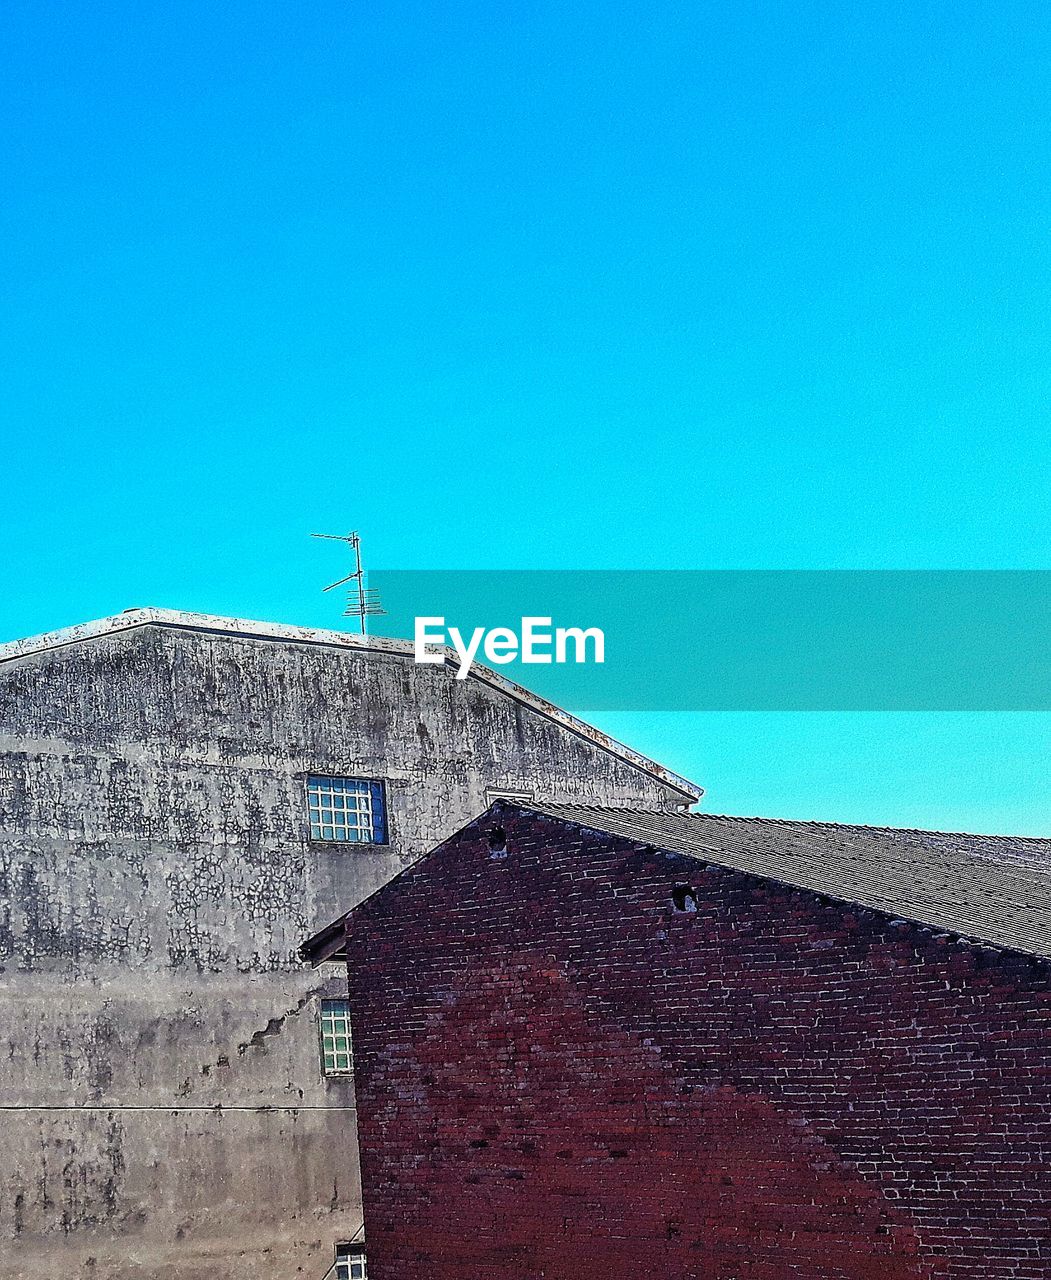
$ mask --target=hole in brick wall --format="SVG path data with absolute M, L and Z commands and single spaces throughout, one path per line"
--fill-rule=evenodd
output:
M 677 913 L 695 913 L 697 909 L 697 897 L 693 888 L 685 884 L 678 884 L 673 887 L 671 896 L 673 909 Z
M 488 844 L 491 858 L 506 858 L 507 854 L 507 850 L 506 833 L 503 827 L 497 826 L 490 830 L 488 837 Z

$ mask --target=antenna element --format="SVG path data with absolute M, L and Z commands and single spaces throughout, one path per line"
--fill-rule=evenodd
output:
M 378 589 L 364 586 L 364 573 L 361 555 L 361 541 L 358 532 L 352 532 L 347 535 L 335 535 L 312 533 L 311 537 L 347 542 L 355 554 L 355 571 L 323 588 L 324 593 L 347 583 L 354 584 L 347 590 L 347 606 L 344 611 L 344 616 L 358 617 L 362 636 L 367 633 L 367 617 L 386 614 L 380 603 Z

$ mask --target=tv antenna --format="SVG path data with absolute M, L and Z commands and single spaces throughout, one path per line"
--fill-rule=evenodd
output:
M 381 605 L 377 588 L 367 588 L 364 584 L 364 574 L 361 555 L 361 542 L 359 534 L 355 531 L 345 535 L 335 535 L 312 533 L 312 537 L 341 541 L 349 544 L 354 553 L 356 566 L 355 571 L 323 588 L 324 593 L 348 583 L 354 584 L 348 589 L 344 616 L 358 617 L 362 636 L 367 633 L 367 617 L 387 614 Z

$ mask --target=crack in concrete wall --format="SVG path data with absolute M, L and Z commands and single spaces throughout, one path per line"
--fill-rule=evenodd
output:
M 240 1057 L 250 1048 L 264 1046 L 266 1039 L 280 1034 L 289 1019 L 298 1016 L 309 1003 L 326 989 L 325 985 L 313 987 L 300 998 L 293 1007 L 279 1016 L 268 1019 L 266 1026 L 254 1032 L 249 1040 L 238 1045 L 237 1052 Z

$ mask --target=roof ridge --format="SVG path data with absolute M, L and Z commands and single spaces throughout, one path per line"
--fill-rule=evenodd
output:
M 818 827 L 841 830 L 855 830 L 889 834 L 928 835 L 965 838 L 969 840 L 1028 841 L 1051 845 L 1051 836 L 1038 836 L 1003 833 L 993 834 L 931 828 L 897 827 L 888 825 L 856 823 L 825 819 L 804 819 L 769 817 L 761 815 L 725 814 L 702 811 L 687 811 L 677 815 L 687 819 L 707 819 L 737 823 L 757 823 L 782 826 Z M 665 817 L 669 816 L 666 810 L 637 807 L 595 805 L 585 802 L 574 803 L 550 802 L 555 807 L 593 810 L 598 813 L 638 814 L 651 813 Z

